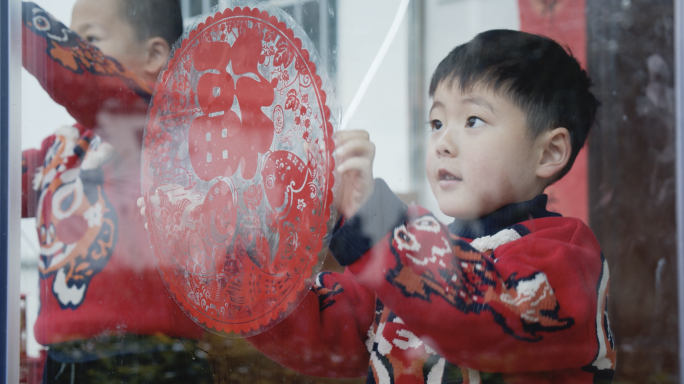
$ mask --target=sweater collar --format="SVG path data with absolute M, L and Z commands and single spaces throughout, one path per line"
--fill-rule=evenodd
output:
M 545 193 L 530 200 L 522 202 L 506 205 L 491 213 L 476 220 L 456 220 L 448 226 L 450 231 L 457 236 L 470 239 L 473 239 L 484 236 L 490 236 L 506 228 L 518 223 L 532 219 L 536 219 L 546 217 L 561 217 L 559 213 L 549 212 L 546 208 L 548 197 Z

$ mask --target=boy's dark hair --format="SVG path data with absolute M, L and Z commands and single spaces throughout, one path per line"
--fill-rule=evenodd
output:
M 571 140 L 571 154 L 567 165 L 554 177 L 553 181 L 560 179 L 570 170 L 580 149 L 584 144 L 590 129 L 594 123 L 599 102 L 590 91 L 591 80 L 574 57 L 555 41 L 546 37 L 510 30 L 491 30 L 478 35 L 471 41 L 457 47 L 439 64 L 432 77 L 429 90 L 430 97 L 434 96 L 435 91 L 441 83 L 450 87 L 457 84 L 463 92 L 470 90 L 477 85 L 487 86 L 505 96 L 525 113 L 529 135 L 534 139 L 542 132 L 560 127 L 568 128 Z
M 121 3 L 121 14 L 123 18 L 134 30 L 139 41 L 144 41 L 153 37 L 162 37 L 169 43 L 169 47 L 173 47 L 173 45 L 183 32 L 183 22 L 179 0 L 119 0 Z

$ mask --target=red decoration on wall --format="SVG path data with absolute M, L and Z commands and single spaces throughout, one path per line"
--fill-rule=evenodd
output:
M 150 237 L 162 277 L 177 301 L 190 316 L 207 329 L 247 336 L 256 334 L 275 324 L 293 309 L 311 285 L 311 279 L 320 268 L 320 255 L 326 247 L 325 237 L 330 226 L 334 161 L 331 154 L 334 148 L 331 138 L 333 131 L 324 85 L 311 50 L 314 44 L 277 8 L 262 9 L 245 7 L 228 9 L 209 18 L 189 34 L 175 52 L 156 87 L 144 140 L 142 178 Z
M 521 31 L 547 36 L 568 47 L 574 56 L 585 69 L 586 67 L 586 27 L 585 0 L 519 0 L 520 16 L 520 27 Z M 579 153 L 571 170 L 565 177 L 546 189 L 545 193 L 549 194 L 549 204 L 548 209 L 569 216 L 578 218 L 588 224 L 588 162 L 586 146 Z

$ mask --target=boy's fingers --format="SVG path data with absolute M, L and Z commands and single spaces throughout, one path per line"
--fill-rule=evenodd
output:
M 364 130 L 348 130 L 344 131 L 339 131 L 333 134 L 332 138 L 335 143 L 342 143 L 351 139 L 361 138 L 364 139 L 369 140 L 369 133 Z
M 141 208 L 145 206 L 144 197 L 141 197 L 137 199 L 137 206 Z
M 367 140 L 363 139 L 355 139 L 347 142 L 343 145 L 337 148 L 335 152 L 336 157 L 337 161 L 342 162 L 349 158 L 354 157 L 365 157 L 371 160 L 374 158 L 375 152 L 375 145 L 371 142 Z
M 339 165 L 338 164 L 337 171 L 342 174 L 352 171 L 359 171 L 364 176 L 370 174 L 372 165 L 372 160 L 364 157 L 353 157 L 348 159 Z
M 335 133 L 332 137 L 337 148 L 343 145 L 348 141 L 356 139 L 360 139 L 369 140 L 369 134 L 367 131 L 359 130 L 350 130 L 346 131 L 339 131 Z
M 140 214 L 143 216 L 145 216 L 145 207 L 143 206 L 140 210 Z

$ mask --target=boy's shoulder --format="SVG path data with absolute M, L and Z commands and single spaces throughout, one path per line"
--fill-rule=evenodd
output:
M 577 247 L 594 252 L 601 252 L 600 246 L 593 231 L 582 220 L 572 217 L 555 216 L 553 217 L 548 217 L 532 219 L 517 224 L 513 227 L 521 232 L 521 237 L 528 236 L 536 241 L 544 241 L 556 247 Z
M 594 233 L 582 220 L 572 217 L 566 217 L 550 212 L 539 217 L 529 217 L 509 225 L 502 225 L 498 227 L 487 220 L 471 222 L 464 226 L 455 221 L 448 225 L 439 222 L 432 212 L 422 207 L 415 205 L 407 206 L 405 225 L 410 232 L 432 233 L 439 238 L 448 233 L 452 245 L 465 244 L 479 252 L 491 252 L 504 245 L 515 246 L 519 250 L 528 253 L 534 250 L 540 251 L 544 250 L 548 251 L 566 248 L 575 248 L 582 249 L 591 254 L 601 253 L 601 249 Z M 392 237 L 403 235 L 399 233 L 392 233 Z M 506 250 L 502 248 L 499 252 Z

